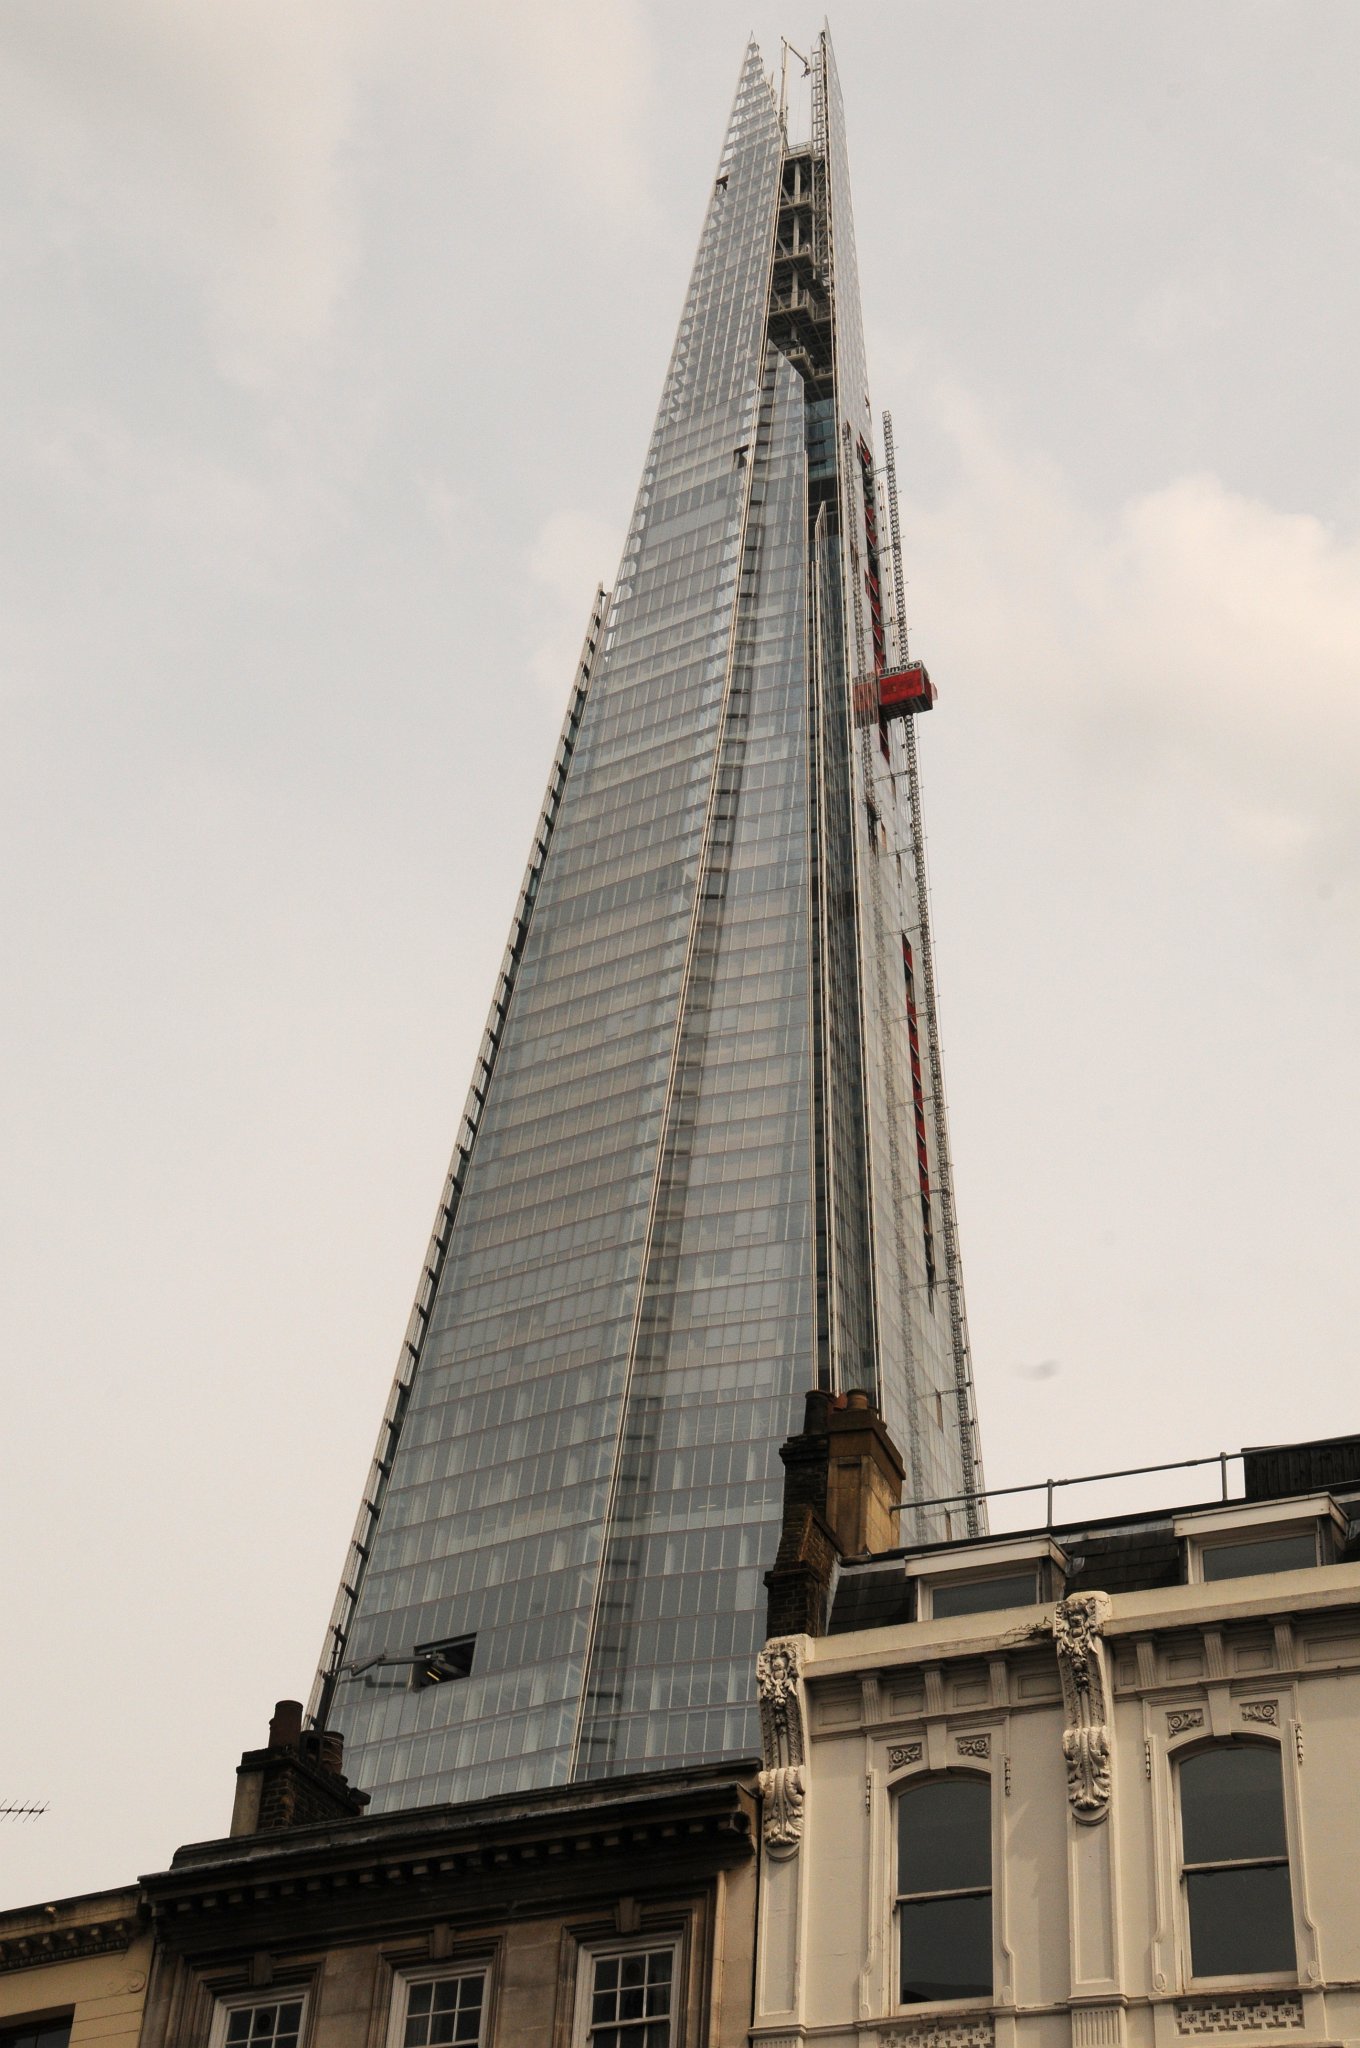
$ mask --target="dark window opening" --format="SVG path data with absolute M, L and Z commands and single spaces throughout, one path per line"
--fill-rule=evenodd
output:
M 71 2015 L 61 2018 L 47 2018 L 40 2021 L 12 2023 L 0 2030 L 0 2048 L 68 2048 L 72 2024 Z
M 1038 1600 L 1036 1572 L 1031 1568 L 1021 1572 L 1001 1574 L 994 1577 L 966 1579 L 935 1584 L 931 1589 L 931 1613 L 933 1618 L 967 1615 L 1001 1609 L 1033 1605 Z
M 471 1673 L 476 1639 L 474 1634 L 416 1646 L 410 1681 L 412 1689 L 423 1689 L 430 1686 L 468 1677 Z
M 1188 1756 L 1179 1768 L 1182 1852 L 1193 1975 L 1199 1977 L 1244 1977 L 1295 1970 L 1296 1958 L 1279 1749 L 1262 1744 L 1231 1744 Z
M 938 1778 L 907 1785 L 898 1798 L 898 1899 L 901 2004 L 992 1997 L 991 1829 L 989 1784 L 979 1779 Z
M 1316 1532 L 1311 1527 L 1305 1530 L 1266 1535 L 1250 1540 L 1201 1543 L 1201 1570 L 1205 1582 L 1315 1566 L 1319 1560 Z

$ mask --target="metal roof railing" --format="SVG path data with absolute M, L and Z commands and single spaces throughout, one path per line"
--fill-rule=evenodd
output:
M 1221 1471 L 1221 1496 L 1224 1501 L 1231 1499 L 1228 1468 L 1231 1461 L 1244 1457 L 1244 1452 L 1221 1452 L 1208 1456 L 1066 1478 L 1050 1478 L 1029 1483 L 967 1492 L 963 1491 L 929 1499 L 905 1501 L 892 1509 L 895 1514 L 935 1508 L 961 1507 L 1007 1496 L 1043 1492 L 1046 1498 L 1045 1529 L 1054 1528 L 1054 1495 L 1058 1489 L 1152 1474 L 1218 1465 Z

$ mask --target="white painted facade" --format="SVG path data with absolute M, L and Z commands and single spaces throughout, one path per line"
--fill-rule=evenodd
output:
M 1209 2033 L 1245 2044 L 1360 2042 L 1360 1561 L 1085 1598 L 1098 1631 L 1083 1705 L 1068 1668 L 1067 1699 L 1053 1623 L 1074 1600 L 767 1644 L 761 1672 L 767 1769 L 753 2042 L 788 2048 L 805 2039 L 886 2048 L 1181 2048 Z M 1230 1978 L 1198 1979 L 1192 1973 L 1181 1853 L 1178 1770 L 1181 1759 L 1219 1742 L 1274 1745 L 1282 1766 L 1296 1968 Z M 992 1788 L 992 1998 L 901 2004 L 895 1919 L 896 1802 L 902 1789 L 926 1774 L 975 1773 Z M 1212 1511 L 1177 1525 L 1187 1577 L 1196 1579 L 1203 1531 L 1248 1535 L 1281 1517 L 1255 1508 Z M 950 1552 L 951 1569 L 1003 1564 L 1004 1545 L 985 1542 Z M 1061 1556 L 1047 1540 L 1031 1546 L 1043 1586 L 1061 1590 Z M 1321 1553 L 1344 1520 L 1328 1501 L 1289 1504 L 1318 1513 Z M 1064 1735 L 1084 1718 L 1098 1723 L 1087 1747 Z M 1094 1757 L 1095 1785 L 1082 1805 L 1083 1757 Z M 894 1566 L 922 1576 L 920 1558 Z

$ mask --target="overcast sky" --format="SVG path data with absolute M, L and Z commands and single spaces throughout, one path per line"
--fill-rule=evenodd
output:
M 612 579 L 747 31 L 777 60 L 781 28 L 804 48 L 818 21 L 720 0 L 7 0 L 1 9 L 0 812 L 4 1556 L 0 1798 L 50 1801 L 42 1820 L 0 1823 L 3 1904 L 119 1884 L 227 1825 L 239 1751 L 262 1741 L 273 1700 L 307 1692 L 448 1156 L 595 581 Z M 1355 1384 L 1360 851 L 1360 171 L 1355 114 L 1360 8 L 1340 0 L 845 0 L 832 19 L 848 106 L 871 381 L 897 426 L 915 642 L 941 689 L 922 742 L 960 1219 L 988 1474 L 993 1485 L 1360 1427 Z

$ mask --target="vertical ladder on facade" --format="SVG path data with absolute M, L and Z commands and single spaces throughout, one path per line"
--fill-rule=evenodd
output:
M 452 1156 L 340 1584 L 308 1710 L 313 1725 L 324 1727 L 347 1646 L 437 1293 L 504 1030 L 545 863 L 608 616 L 610 597 L 602 585 L 597 591 L 533 843 Z
M 958 1424 L 965 1463 L 965 1480 L 975 1494 L 982 1491 L 983 1477 L 975 1414 L 972 1366 L 961 1278 L 939 1031 L 915 720 L 901 720 L 912 847 L 923 1005 L 926 1018 L 945 1284 L 949 1318 Z M 905 665 L 909 655 L 904 575 L 891 413 L 883 412 L 885 492 L 889 519 L 890 556 L 899 663 Z M 976 1499 L 967 1501 L 968 1534 L 982 1533 L 982 1519 Z

